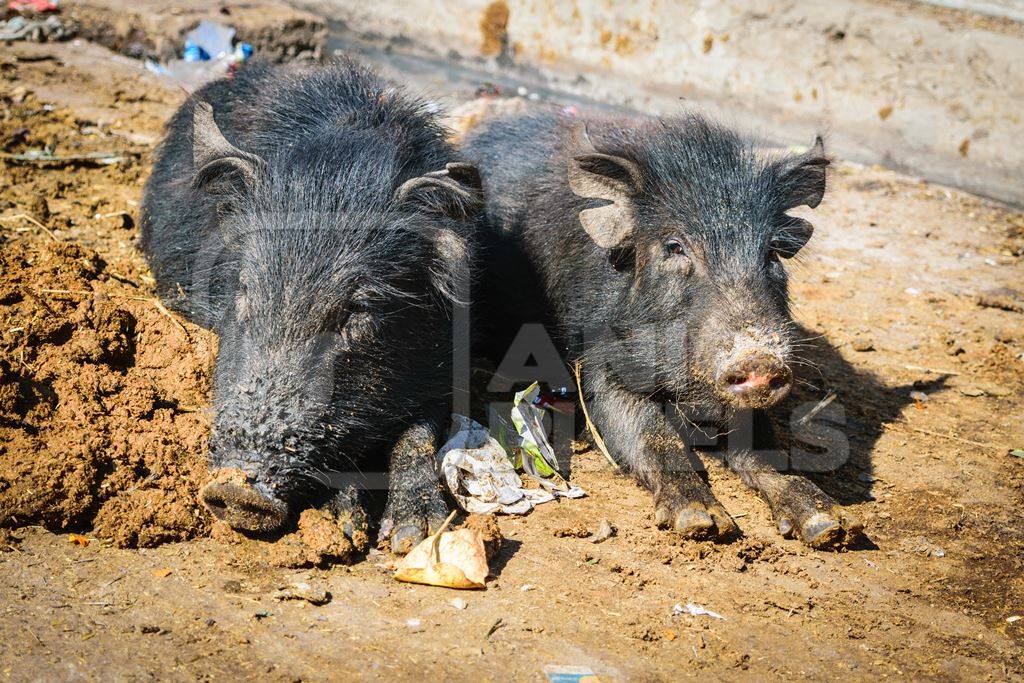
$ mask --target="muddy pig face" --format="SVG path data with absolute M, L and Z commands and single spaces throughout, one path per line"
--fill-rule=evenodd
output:
M 268 162 L 231 146 L 220 134 L 211 118 L 196 110 L 196 183 L 222 199 L 221 219 L 234 287 L 228 287 L 218 327 L 220 343 L 214 376 L 214 415 L 209 454 L 217 473 L 200 495 L 211 512 L 237 529 L 259 532 L 277 531 L 299 508 L 322 501 L 328 494 L 327 473 L 332 470 L 355 471 L 365 468 L 364 458 L 408 415 L 401 392 L 424 359 L 415 344 L 418 336 L 444 325 L 467 260 L 466 244 L 449 223 L 465 218 L 477 198 L 474 169 L 456 166 L 405 182 L 396 191 L 392 177 L 382 176 L 372 154 L 360 154 L 342 171 L 347 179 L 359 178 L 357 192 L 347 192 L 332 170 L 338 162 L 306 152 L 299 158 Z
M 606 151 L 595 149 L 584 126 L 574 129 L 576 153 L 569 165 L 570 187 L 580 197 L 603 200 L 580 212 L 580 222 L 625 279 L 607 347 L 610 360 L 636 389 L 645 393 L 663 392 L 689 407 L 766 408 L 787 395 L 792 381 L 793 327 L 788 305 L 787 276 L 781 260 L 793 257 L 809 240 L 813 226 L 786 211 L 801 205 L 817 207 L 825 190 L 827 161 L 820 138 L 806 154 L 766 160 L 732 133 L 697 120 L 683 118 L 610 140 Z

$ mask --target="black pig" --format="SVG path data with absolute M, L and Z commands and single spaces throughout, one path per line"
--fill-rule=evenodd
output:
M 725 457 L 729 465 L 768 502 L 783 535 L 795 534 L 816 548 L 842 542 L 861 527 L 805 476 L 781 473 L 771 462 L 775 436 L 764 412 L 789 392 L 796 341 L 788 302 L 787 275 L 781 261 L 795 255 L 812 235 L 811 224 L 786 212 L 797 206 L 817 207 L 825 192 L 827 159 L 820 139 L 804 154 L 769 159 L 735 134 L 696 115 L 652 120 L 585 120 L 553 114 L 533 114 L 487 122 L 465 142 L 466 156 L 482 170 L 491 233 L 480 241 L 485 274 L 482 312 L 500 311 L 488 327 L 500 359 L 520 323 L 545 322 L 565 361 L 581 361 L 593 420 L 612 453 L 654 496 L 658 523 L 690 537 L 722 538 L 734 535 L 737 525 L 712 494 L 680 432 L 696 423 L 729 424 L 740 431 L 730 437 Z M 520 291 L 537 298 L 542 307 L 531 312 Z
M 140 240 L 165 302 L 220 335 L 215 369 L 210 457 L 219 474 L 200 494 L 210 511 L 238 530 L 277 532 L 304 507 L 326 505 L 338 514 L 357 547 L 366 548 L 366 517 L 362 489 L 376 484 L 358 479 L 359 471 L 389 472 L 389 497 L 379 535 L 398 552 L 407 550 L 446 517 L 448 507 L 434 469 L 434 453 L 451 413 L 453 312 L 462 303 L 470 263 L 472 230 L 480 206 L 479 177 L 473 167 L 458 162 L 436 117 L 423 102 L 409 97 L 348 59 L 322 67 L 247 66 L 231 79 L 214 82 L 195 93 L 172 118 L 144 194 Z M 330 481 L 339 472 L 357 473 L 345 482 Z

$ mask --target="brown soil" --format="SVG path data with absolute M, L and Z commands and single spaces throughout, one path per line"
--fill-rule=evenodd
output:
M 0 674 L 13 679 L 257 677 L 274 680 L 357 678 L 538 679 L 545 664 L 583 665 L 611 679 L 667 680 L 690 676 L 874 680 L 883 677 L 1008 679 L 1024 676 L 1024 620 L 1007 620 L 1024 612 L 1024 530 L 1020 522 L 1024 461 L 1009 450 L 1024 447 L 1024 316 L 1014 310 L 978 304 L 984 292 L 1022 289 L 1021 212 L 879 169 L 839 165 L 825 203 L 812 216 L 817 229 L 811 247 L 792 269 L 797 318 L 808 333 L 808 363 L 792 406 L 836 393 L 851 451 L 844 465 L 815 478 L 865 522 L 869 541 L 845 552 L 818 552 L 777 536 L 765 504 L 709 456 L 709 478 L 715 493 L 744 530 L 741 539 L 723 544 L 684 541 L 656 528 L 650 495 L 613 472 L 595 450 L 572 455 L 572 479 L 589 492 L 588 498 L 544 504 L 527 517 L 490 520 L 504 538 L 486 591 L 463 593 L 393 582 L 390 557 L 371 550 L 365 561 L 347 567 L 330 563 L 336 533 L 308 515 L 304 529 L 273 544 L 243 538 L 216 526 L 212 538 L 195 496 L 202 481 L 208 368 L 215 348 L 210 335 L 169 315 L 155 303 L 145 265 L 134 249 L 134 221 L 149 151 L 182 93 L 88 43 L 17 47 L 0 56 L 3 80 L 0 146 L 12 153 L 57 142 L 57 152 L 115 151 L 126 157 L 112 166 L 0 165 L 0 520 L 19 529 L 0 529 Z M 280 588 L 298 583 L 313 584 L 334 596 L 326 605 L 274 598 Z M 720 613 L 725 620 L 674 611 L 690 601 Z M 618 533 L 598 545 L 587 534 L 609 521 Z M 69 542 L 69 529 L 85 532 L 91 543 Z
M 54 531 L 89 528 L 120 546 L 151 546 L 163 542 L 191 538 L 206 531 L 207 521 L 194 496 L 196 486 L 205 476 L 204 446 L 207 423 L 201 407 L 205 405 L 209 335 L 172 318 L 140 282 L 141 274 L 106 263 L 95 250 L 71 242 L 26 236 L 4 239 L 0 265 L 0 324 L 4 329 L 0 347 L 0 525 L 41 524 Z
M 501 549 L 503 540 L 500 527 L 495 516 L 491 515 L 470 514 L 465 519 L 460 526 L 466 528 L 474 530 L 480 533 L 484 544 L 486 555 L 489 561 L 498 555 Z

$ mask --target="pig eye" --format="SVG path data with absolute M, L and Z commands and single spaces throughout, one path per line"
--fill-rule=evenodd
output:
M 683 245 L 680 240 L 673 238 L 666 241 L 664 245 L 666 255 L 685 255 L 685 250 Z
M 337 315 L 338 327 L 341 329 L 345 329 L 351 326 L 350 323 L 358 322 L 364 319 L 369 309 L 367 302 L 352 300 L 344 308 L 340 309 Z

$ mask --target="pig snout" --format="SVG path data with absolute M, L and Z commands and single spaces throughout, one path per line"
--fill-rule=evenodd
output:
M 717 374 L 716 385 L 719 392 L 729 401 L 744 407 L 755 408 L 764 408 L 774 405 L 788 394 L 792 384 L 792 373 L 789 367 L 774 354 L 755 351 L 726 363 Z
M 235 530 L 262 533 L 277 532 L 285 523 L 289 516 L 288 506 L 282 501 L 262 491 L 241 470 L 225 469 L 215 473 L 214 479 L 205 485 L 200 492 L 200 499 L 209 511 L 217 518 L 227 523 Z

